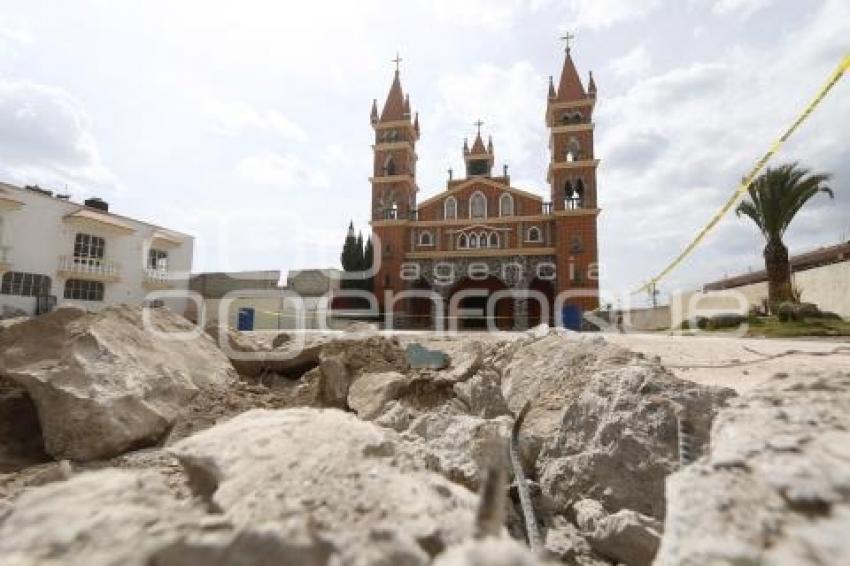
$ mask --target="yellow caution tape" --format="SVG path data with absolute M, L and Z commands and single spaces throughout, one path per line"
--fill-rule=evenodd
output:
M 634 292 L 633 295 L 653 288 L 657 282 L 674 270 L 700 243 L 726 213 L 732 208 L 748 189 L 768 161 L 779 149 L 782 145 L 808 117 L 850 67 L 850 54 L 845 56 L 837 68 L 833 71 L 824 85 L 800 115 L 778 140 L 773 143 L 769 149 L 743 180 L 736 190 L 693 240 L 665 269 Z

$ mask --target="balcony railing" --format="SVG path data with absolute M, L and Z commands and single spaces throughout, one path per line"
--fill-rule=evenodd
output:
M 167 270 L 161 269 L 146 268 L 145 270 L 143 279 L 145 284 L 150 287 L 165 288 L 171 286 L 171 275 Z
M 121 273 L 121 268 L 120 263 L 109 260 L 93 258 L 70 257 L 64 256 L 59 258 L 59 272 L 64 275 L 68 276 L 105 281 L 115 281 L 120 279 Z

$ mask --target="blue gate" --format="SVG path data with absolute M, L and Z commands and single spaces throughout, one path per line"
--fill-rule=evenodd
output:
M 579 307 L 572 305 L 565 305 L 562 309 L 562 322 L 564 327 L 570 330 L 580 331 L 582 326 L 582 312 Z
M 254 308 L 240 308 L 238 312 L 237 321 L 237 330 L 242 331 L 252 331 L 254 328 L 254 320 L 255 312 Z

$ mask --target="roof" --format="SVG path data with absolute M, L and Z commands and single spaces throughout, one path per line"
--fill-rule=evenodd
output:
M 485 146 L 481 137 L 480 132 L 479 132 L 476 137 L 470 152 L 472 154 L 486 154 L 487 150 Z
M 97 212 L 98 214 L 114 218 L 120 221 L 128 221 L 132 222 L 156 229 L 163 230 L 181 237 L 193 239 L 194 236 L 145 221 L 122 215 L 109 211 L 110 212 L 93 209 L 86 207 L 82 204 L 66 200 L 58 199 L 48 191 L 40 192 L 30 190 L 6 183 L 0 182 L 0 190 L 4 190 L 11 193 L 17 193 L 21 195 L 31 195 L 65 204 L 71 207 L 82 210 L 89 210 Z
M 395 75 L 380 117 L 380 122 L 384 122 L 402 120 L 405 118 L 405 97 L 401 86 L 399 71 L 395 71 Z
M 798 272 L 826 265 L 850 261 L 850 242 L 840 244 L 819 249 L 790 257 L 791 272 Z M 702 287 L 706 291 L 729 289 L 762 282 L 767 280 L 766 270 L 759 270 L 754 272 L 726 278 L 709 283 Z
M 417 209 L 420 209 L 425 206 L 444 197 L 460 191 L 470 184 L 479 183 L 488 184 L 508 192 L 543 202 L 543 198 L 536 194 L 520 189 L 505 185 L 484 177 L 472 177 L 456 185 L 445 191 L 442 191 L 418 204 Z
M 585 98 L 586 94 L 583 86 L 571 57 L 570 51 L 567 50 L 565 57 L 555 101 L 562 102 L 568 102 Z

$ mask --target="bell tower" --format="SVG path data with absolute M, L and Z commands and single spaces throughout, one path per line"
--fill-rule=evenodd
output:
M 373 157 L 373 173 L 369 180 L 372 188 L 371 203 L 371 224 L 376 243 L 375 254 L 380 254 L 379 269 L 374 278 L 374 291 L 380 306 L 383 307 L 385 290 L 396 288 L 400 283 L 400 270 L 408 244 L 409 222 L 415 219 L 417 204 L 416 166 L 417 162 L 416 146 L 420 133 L 418 113 L 412 116 L 409 96 L 404 94 L 400 79 L 400 67 L 401 59 L 398 55 L 393 61 L 396 67 L 394 77 L 384 105 L 379 115 L 377 101 L 373 101 L 370 119 L 374 132 Z
M 419 138 L 419 124 L 418 113 L 412 117 L 409 96 L 403 93 L 400 78 L 400 56 L 393 60 L 396 65 L 395 75 L 381 113 L 378 113 L 377 100 L 373 100 L 370 120 L 375 134 L 373 149 L 373 174 L 370 180 L 372 187 L 372 220 L 394 220 L 407 219 L 416 208 L 416 168 L 417 156 L 415 150 L 415 145 Z
M 586 91 L 572 59 L 570 42 L 574 37 L 568 33 L 562 39 L 566 41 L 565 57 L 557 89 L 551 76 L 549 82 L 546 122 L 549 133 L 550 160 L 547 177 L 550 187 L 552 214 L 556 216 L 555 225 L 556 238 L 562 251 L 557 258 L 558 291 L 579 290 L 579 294 L 587 292 L 588 298 L 576 299 L 575 304 L 583 310 L 598 308 L 598 297 L 590 297 L 593 290 L 598 290 L 597 218 L 598 214 L 596 174 L 599 160 L 595 158 L 593 113 L 596 100 L 596 85 L 591 72 Z

